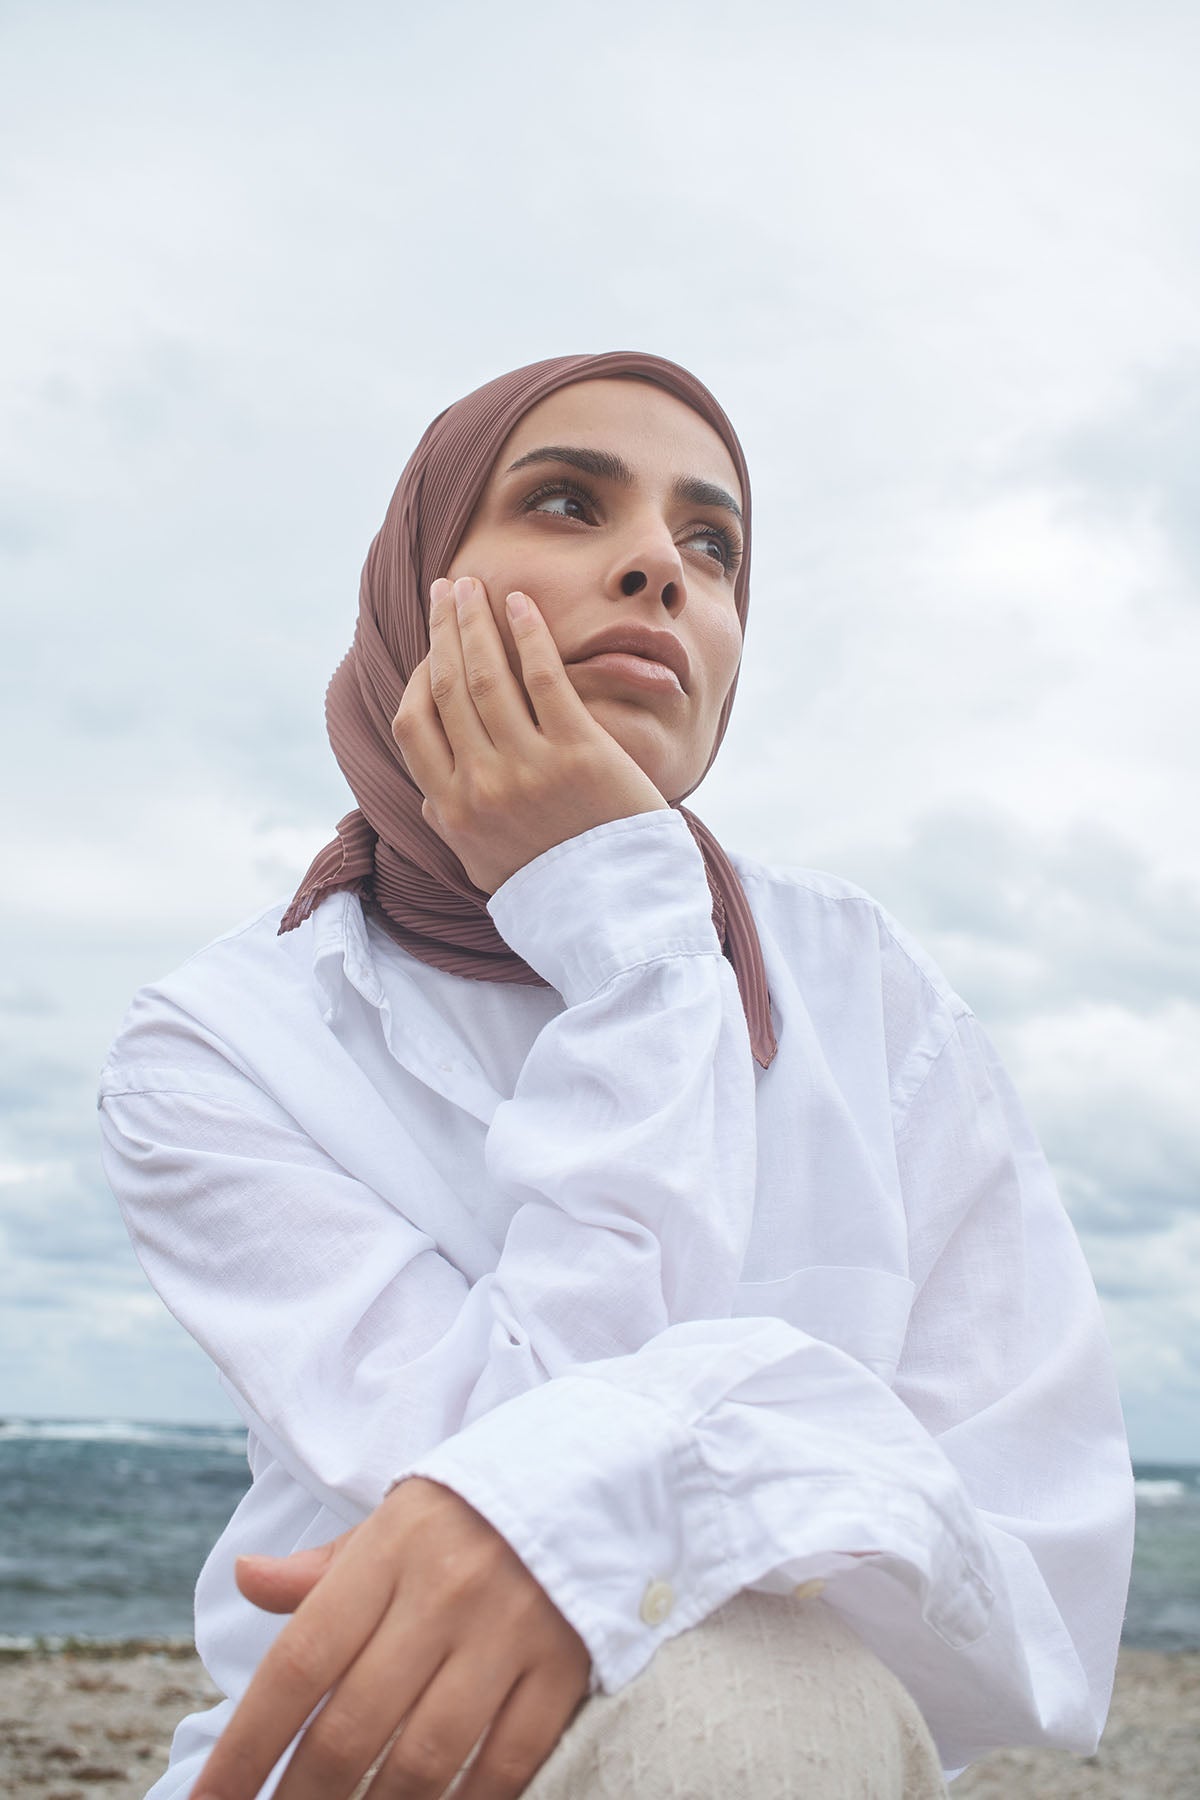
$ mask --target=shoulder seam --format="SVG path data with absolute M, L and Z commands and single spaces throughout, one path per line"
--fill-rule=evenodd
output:
M 102 1106 L 110 1099 L 164 1095 L 184 1096 L 226 1104 L 240 1110 L 248 1110 L 231 1094 L 181 1079 L 177 1082 L 165 1078 L 160 1082 L 134 1084 L 130 1082 L 109 1085 L 102 1082 L 98 1095 L 97 1106 Z
M 948 1049 L 959 1037 L 964 1025 L 973 1016 L 968 1009 L 955 1020 L 952 1029 L 948 1032 L 935 1052 L 930 1056 L 927 1068 L 916 1087 L 906 1100 L 902 1110 L 893 1122 L 894 1135 L 898 1136 L 903 1129 L 909 1115 L 928 1082 L 935 1073 Z
M 788 871 L 767 870 L 764 865 L 752 865 L 746 872 L 738 871 L 740 879 L 756 881 L 762 886 L 774 881 L 780 881 L 812 895 L 816 899 L 839 905 L 847 903 L 865 906 L 871 911 L 878 927 L 917 975 L 930 994 L 957 1024 L 972 1013 L 972 1009 L 947 982 L 941 990 L 894 929 L 887 911 L 877 899 L 852 883 L 846 882 L 847 891 L 842 893 L 828 893 L 812 881 Z
M 157 988 L 206 954 L 226 944 L 234 943 L 260 925 L 268 916 L 277 911 L 282 915 L 286 902 L 274 901 L 263 907 L 259 913 L 248 918 L 195 949 L 170 971 L 168 975 L 145 984 L 144 988 Z

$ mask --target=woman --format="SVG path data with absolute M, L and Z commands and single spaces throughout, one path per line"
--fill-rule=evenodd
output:
M 248 1426 L 253 1483 L 198 1582 L 197 1647 L 228 1701 L 182 1723 L 156 1796 L 344 1800 L 373 1763 L 372 1797 L 458 1795 L 926 1795 L 991 1746 L 1029 1741 L 1092 1750 L 1107 1712 L 1131 1552 L 1132 1479 L 1096 1293 L 1036 1143 L 984 1034 L 935 968 L 867 896 L 843 882 L 732 860 L 681 803 L 714 760 L 732 705 L 748 603 L 750 491 L 737 435 L 701 382 L 656 356 L 556 358 L 498 378 L 438 416 L 413 454 L 364 569 L 356 639 L 327 696 L 330 738 L 358 802 L 286 910 L 271 908 L 138 995 L 105 1067 L 101 1096 L 106 1166 L 149 1279 L 210 1355 Z

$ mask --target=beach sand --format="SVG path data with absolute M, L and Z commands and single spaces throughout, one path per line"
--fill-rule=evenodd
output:
M 190 1647 L 140 1647 L 128 1654 L 74 1652 L 6 1654 L 0 1662 L 0 1793 L 10 1800 L 140 1800 L 166 1763 L 171 1735 L 179 1718 L 218 1697 Z M 1098 1755 L 1081 1760 L 1056 1751 L 1000 1752 L 972 1768 L 951 1787 L 955 1800 L 1195 1800 L 1200 1793 L 1200 1652 L 1173 1654 L 1131 1649 L 1122 1651 L 1111 1717 Z

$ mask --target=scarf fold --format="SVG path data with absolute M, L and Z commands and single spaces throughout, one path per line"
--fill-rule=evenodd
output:
M 649 378 L 693 407 L 722 437 L 737 469 L 743 492 L 744 550 L 735 585 L 735 601 L 744 633 L 748 597 L 750 490 L 744 456 L 732 426 L 708 389 L 679 365 L 641 352 L 553 358 L 500 376 L 445 410 L 428 427 L 404 472 L 364 565 L 354 642 L 330 681 L 326 697 L 326 722 L 335 754 L 358 804 L 312 862 L 280 923 L 280 935 L 299 926 L 333 891 L 353 891 L 403 949 L 429 965 L 472 979 L 542 986 L 547 983 L 502 940 L 487 910 L 488 896 L 472 883 L 458 858 L 422 818 L 422 795 L 406 769 L 390 731 L 407 679 L 428 653 L 427 589 L 449 565 L 502 444 L 522 415 L 549 393 L 572 381 L 619 376 Z M 714 928 L 736 975 L 755 1060 L 765 1069 L 777 1050 L 761 948 L 748 900 L 733 866 L 708 827 L 677 801 L 704 860 L 712 900 Z M 706 773 L 724 735 L 736 687 L 736 676 L 723 707 Z

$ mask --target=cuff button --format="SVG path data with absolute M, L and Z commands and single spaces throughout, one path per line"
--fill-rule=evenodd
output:
M 819 1596 L 825 1589 L 826 1583 L 823 1579 L 817 1578 L 800 1583 L 795 1588 L 793 1597 L 801 1600 L 815 1598 Z
M 647 1625 L 656 1626 L 664 1622 L 672 1610 L 674 1603 L 674 1594 L 670 1584 L 661 1580 L 655 1580 L 650 1582 L 645 1591 L 639 1610 L 642 1621 Z

